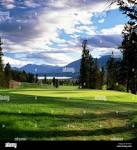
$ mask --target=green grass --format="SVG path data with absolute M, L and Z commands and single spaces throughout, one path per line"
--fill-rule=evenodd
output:
M 128 140 L 137 139 L 137 96 L 128 93 L 112 91 L 98 90 L 81 90 L 76 87 L 66 86 L 58 88 L 58 89 L 50 87 L 47 88 L 46 86 L 31 88 L 34 86 L 23 86 L 22 88 L 14 90 L 4 90 L 0 89 L 0 95 L 10 96 L 10 101 L 0 101 L 0 140 L 14 140 L 15 138 L 19 138 L 29 140 L 114 140 L 119 139 Z

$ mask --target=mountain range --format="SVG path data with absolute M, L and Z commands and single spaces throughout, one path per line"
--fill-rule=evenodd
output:
M 28 64 L 20 68 L 13 68 L 20 71 L 24 71 L 23 70 L 28 73 L 39 74 L 37 75 L 42 76 L 46 74 L 48 76 L 69 76 L 74 77 L 78 75 L 79 75 L 80 65 L 80 63 L 81 59 L 75 61 L 71 63 L 70 63 L 67 65 L 62 67 L 58 66 L 44 65 Z M 105 55 L 103 56 L 98 59 L 98 63 L 99 67 L 106 67 L 107 61 L 110 59 L 111 55 Z M 115 60 L 118 61 L 120 60 L 120 57 L 115 57 Z

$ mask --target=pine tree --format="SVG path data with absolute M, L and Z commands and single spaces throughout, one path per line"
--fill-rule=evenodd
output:
M 116 89 L 115 88 L 116 82 L 116 63 L 113 55 L 113 51 L 112 54 L 112 55 L 110 59 L 108 60 L 107 65 L 107 89 L 112 90 Z
M 100 75 L 101 81 L 101 88 L 105 83 L 105 71 L 104 67 L 101 67 Z
M 91 54 L 90 56 L 89 51 L 87 47 L 87 40 L 84 40 L 82 44 L 82 48 L 83 48 L 81 61 L 80 70 L 80 78 L 79 83 L 81 88 L 90 88 L 90 80 L 91 70 L 90 72 L 91 68 Z
M 127 84 L 126 82 L 127 88 L 127 92 L 129 92 L 129 89 L 132 93 L 136 94 L 137 90 L 137 84 L 136 82 L 137 78 L 136 80 L 137 74 L 137 24 L 131 21 L 129 21 L 125 26 L 124 30 L 123 31 L 123 40 L 120 48 L 122 49 L 123 57 L 123 64 L 127 67 L 123 68 L 125 69 L 124 73 L 125 71 L 125 77 L 127 80 Z
M 35 83 L 38 83 L 38 74 L 36 74 L 35 77 Z
M 125 14 L 132 20 L 133 20 L 137 21 L 137 4 L 136 0 L 117 0 L 117 4 L 118 4 L 121 11 Z
M 2 49 L 1 45 L 2 47 L 2 42 L 0 37 L 0 87 L 3 87 L 4 85 L 4 74 L 3 67 L 4 69 L 2 58 L 3 54 Z
M 90 88 L 92 89 L 96 89 L 97 81 L 97 75 L 96 77 L 97 73 L 97 59 L 93 59 L 92 57 L 92 65 L 90 67 Z
M 7 63 L 4 69 L 4 78 L 5 84 L 3 85 L 7 88 L 9 88 L 10 81 L 12 77 L 11 74 L 11 67 L 9 63 Z
M 56 84 L 56 80 L 54 76 L 52 80 L 53 86 L 57 85 Z
M 127 92 L 131 91 L 132 93 L 136 94 L 137 90 L 137 68 L 136 70 L 137 64 L 137 1 L 135 0 L 111 0 L 112 3 L 111 4 L 115 2 L 118 4 L 120 11 L 124 12 L 122 13 L 129 17 L 129 21 L 128 22 L 125 26 L 124 30 L 123 31 L 123 40 L 120 48 L 122 49 L 123 56 L 123 60 L 121 63 L 121 71 L 123 71 L 123 73 L 119 72 L 122 78 L 123 75 L 125 80 L 121 80 L 125 86 L 126 83 Z
M 95 62 L 91 55 L 90 56 L 90 78 L 89 80 L 90 86 L 89 85 L 90 89 L 95 89 Z
M 101 76 L 100 71 L 98 65 L 97 59 L 93 59 L 91 55 L 90 53 L 89 55 L 89 51 L 87 47 L 87 40 L 84 40 L 82 46 L 83 49 L 82 54 L 81 62 L 80 71 L 80 87 L 83 88 L 97 89 L 101 89 Z
M 47 82 L 47 77 L 45 73 L 44 80 L 44 84 L 48 83 Z
M 34 82 L 34 75 L 32 73 L 28 73 L 27 76 L 27 82 L 32 83 Z
M 95 87 L 93 88 L 97 89 L 101 89 L 101 73 L 99 69 L 98 62 L 98 61 L 99 60 L 95 59 L 94 67 L 94 71 L 95 81 L 94 80 L 95 83 Z
M 131 20 L 133 20 L 137 21 L 137 1 L 135 0 L 107 0 L 110 4 L 110 6 L 114 4 L 115 2 L 119 7 L 119 8 L 123 13 L 124 14 L 128 16 Z
M 55 87 L 58 88 L 59 87 L 59 83 L 58 79 L 55 79 Z

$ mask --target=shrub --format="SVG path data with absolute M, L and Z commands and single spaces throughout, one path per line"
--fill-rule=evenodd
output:
M 125 92 L 126 91 L 126 87 L 120 84 L 116 85 L 115 84 L 115 89 L 113 90 L 120 91 L 124 91 Z

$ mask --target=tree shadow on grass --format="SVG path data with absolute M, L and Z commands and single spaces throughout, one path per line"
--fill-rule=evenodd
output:
M 76 122 L 89 121 L 94 122 L 99 121 L 111 119 L 131 119 L 135 116 L 137 115 L 137 111 L 125 112 L 124 113 L 122 112 L 117 115 L 117 114 L 113 112 L 98 114 L 95 113 L 77 114 L 70 115 L 66 114 L 53 114 L 45 112 L 36 112 L 32 113 L 18 112 L 20 113 L 16 112 L 8 112 L 0 111 L 0 118 L 1 116 L 10 117 L 18 117 L 22 118 L 23 117 L 27 117 L 31 119 L 32 117 L 36 117 L 39 118 L 44 117 L 43 119 L 47 117 L 49 119 L 56 119 L 54 118 L 61 120 L 65 120 L 69 122 L 73 122 L 74 120 L 74 122 L 78 121 Z
M 83 136 L 88 136 L 90 137 L 95 136 L 111 136 L 113 134 L 121 134 L 126 132 L 130 132 L 133 136 L 132 135 L 133 139 L 136 139 L 137 137 L 137 135 L 135 134 L 137 130 L 133 129 L 134 128 L 120 127 L 115 127 L 113 128 L 105 128 L 93 130 L 52 130 L 48 131 L 42 130 L 24 130 L 3 128 L 5 129 L 0 128 L 0 139 L 3 140 L 13 140 L 18 137 L 21 138 L 26 138 L 27 140 L 40 139 L 50 140 L 50 138 L 62 138 L 62 140 L 66 137 L 81 137 L 81 140 Z M 96 137 L 96 141 L 98 138 Z M 133 140 L 131 139 L 130 139 L 128 140 Z

